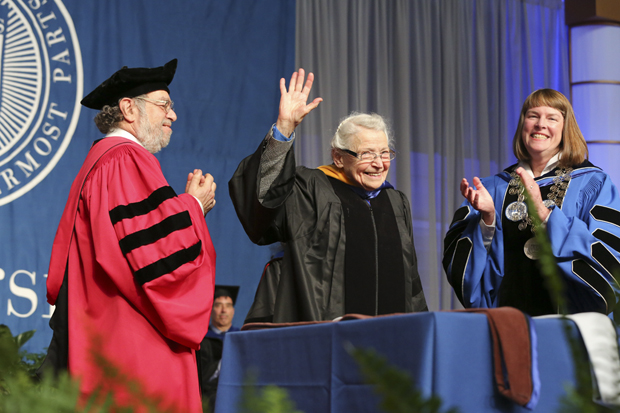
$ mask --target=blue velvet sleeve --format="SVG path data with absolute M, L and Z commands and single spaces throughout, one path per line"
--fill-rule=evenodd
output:
M 620 199 L 618 191 L 607 174 L 599 170 L 594 170 L 574 177 L 571 181 L 562 208 L 555 208 L 546 225 L 552 248 L 565 282 L 567 298 L 570 312 L 594 311 L 609 314 L 615 306 L 620 292 L 618 282 L 620 278 Z
M 466 199 L 456 213 L 444 240 L 444 247 L 443 266 L 449 281 L 463 306 L 467 308 L 490 308 L 495 307 L 496 296 L 503 276 L 503 235 L 500 212 L 503 198 L 506 188 L 505 182 L 497 176 L 482 179 L 483 184 L 494 200 L 496 211 L 496 224 L 495 233 L 488 252 L 484 245 L 482 233 L 480 229 L 480 215 Z

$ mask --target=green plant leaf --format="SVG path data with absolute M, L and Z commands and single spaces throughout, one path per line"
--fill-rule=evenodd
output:
M 356 348 L 349 344 L 344 346 L 357 363 L 366 382 L 374 386 L 375 391 L 382 399 L 379 406 L 385 413 L 440 413 L 442 403 L 440 398 L 436 396 L 426 397 L 414 386 L 413 380 L 408 373 L 390 365 L 384 357 L 373 350 Z M 446 411 L 446 413 L 458 413 L 458 408 L 453 408 Z
M 18 347 L 19 348 L 20 348 L 35 334 L 36 330 L 31 330 L 23 333 L 19 334 L 15 337 L 15 341 Z

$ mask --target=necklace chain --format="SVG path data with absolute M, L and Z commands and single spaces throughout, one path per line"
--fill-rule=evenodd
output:
M 550 188 L 550 191 L 547 195 L 549 205 L 555 205 L 561 208 L 571 177 L 570 175 L 573 170 L 572 168 L 562 168 L 555 171 L 555 176 L 553 179 L 553 184 Z M 514 170 L 510 173 L 511 179 L 509 183 L 509 194 L 513 195 L 517 195 L 517 202 L 524 203 L 526 198 L 525 193 L 525 189 L 519 176 Z M 537 228 L 526 210 L 524 217 L 518 225 L 519 230 L 523 231 L 529 226 L 534 234 Z

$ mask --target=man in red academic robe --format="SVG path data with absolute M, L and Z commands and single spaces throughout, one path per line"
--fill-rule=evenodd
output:
M 56 371 L 66 367 L 72 376 L 79 378 L 82 402 L 97 390 L 113 391 L 116 403 L 142 411 L 149 400 L 162 410 L 177 412 L 201 412 L 201 400 L 195 352 L 206 332 L 209 322 L 215 279 L 215 252 L 204 218 L 215 203 L 214 194 L 216 186 L 211 175 L 197 169 L 189 174 L 184 194 L 177 195 L 164 178 L 158 160 L 152 155 L 168 144 L 172 132 L 171 125 L 177 118 L 168 87 L 173 78 L 177 63 L 176 59 L 159 68 L 121 68 L 81 101 L 84 106 L 100 111 L 95 118 L 96 125 L 106 137 L 94 143 L 73 185 L 55 238 L 47 283 L 49 302 L 57 307 L 50 324 L 55 331 L 43 371 L 50 365 Z M 137 393 L 126 384 L 137 382 L 139 389 Z M 104 369 L 111 366 L 113 373 L 104 373 Z

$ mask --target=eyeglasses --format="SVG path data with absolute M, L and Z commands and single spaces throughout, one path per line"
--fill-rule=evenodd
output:
M 155 105 L 163 109 L 165 113 L 166 114 L 167 114 L 172 110 L 174 109 L 174 102 L 171 100 L 156 100 L 148 98 L 142 97 L 136 97 L 133 99 L 139 99 Z
M 363 162 L 370 162 L 374 161 L 378 157 L 383 161 L 387 161 L 395 159 L 396 153 L 392 150 L 383 151 L 379 154 L 372 152 L 367 151 L 359 154 L 353 151 L 346 149 L 339 149 L 346 153 L 357 158 Z

